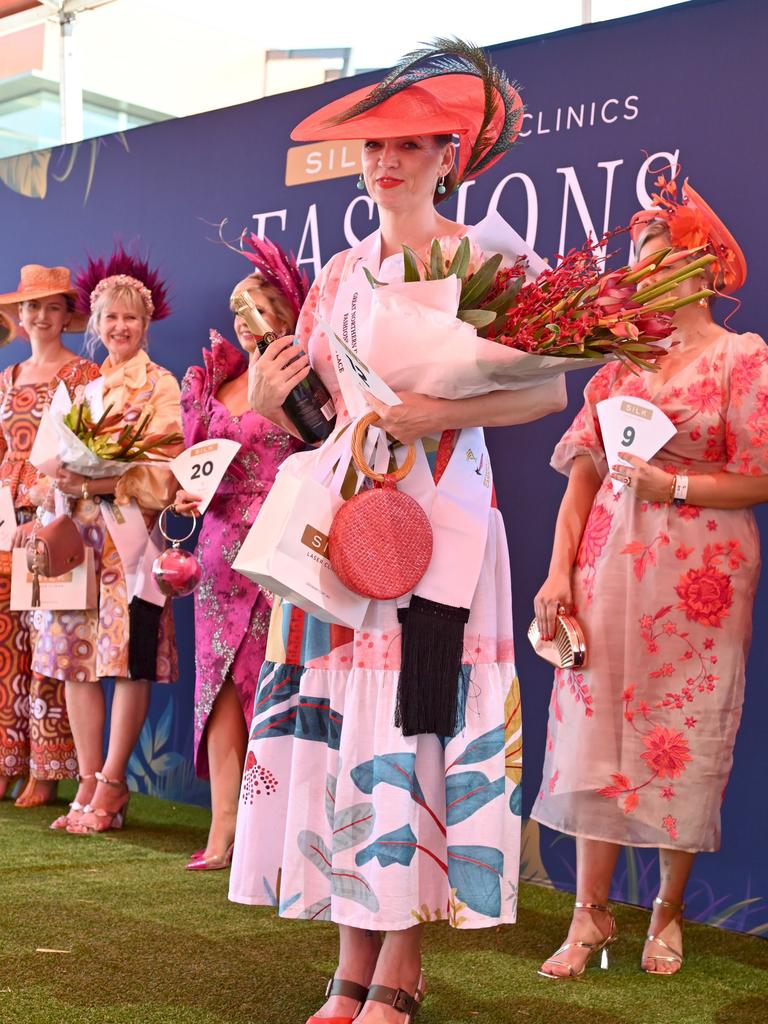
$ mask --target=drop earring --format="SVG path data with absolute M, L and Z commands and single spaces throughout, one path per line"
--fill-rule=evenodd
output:
M 365 185 L 364 178 L 362 173 L 360 173 L 359 177 L 356 183 L 356 188 L 361 191 L 365 189 Z
M 703 307 L 709 306 L 709 302 L 707 296 L 703 296 L 698 300 L 698 304 Z
M 447 189 L 444 183 L 445 179 L 443 175 L 438 179 L 437 190 L 436 188 L 438 194 L 443 195 L 446 193 Z

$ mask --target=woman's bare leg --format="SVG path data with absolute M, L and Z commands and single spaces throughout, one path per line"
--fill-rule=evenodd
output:
M 334 975 L 336 979 L 354 982 L 367 988 L 371 983 L 382 946 L 380 934 L 376 931 L 354 928 L 346 926 L 339 926 L 339 963 Z M 333 996 L 328 999 L 315 1016 L 321 1019 L 329 1017 L 352 1017 L 359 1010 L 359 1003 L 353 999 L 341 996 Z
M 206 726 L 206 737 L 211 789 L 212 817 L 205 854 L 206 858 L 223 856 L 234 839 L 240 786 L 247 747 L 248 731 L 240 702 L 234 684 L 227 678 L 217 696 Z
M 659 897 L 666 902 L 679 906 L 683 904 L 685 891 L 696 854 L 685 851 L 659 849 L 660 881 Z M 661 939 L 682 956 L 683 949 L 682 924 L 682 915 L 680 910 L 673 907 L 669 908 L 653 904 L 649 933 Z M 646 942 L 643 952 L 643 967 L 653 973 L 676 973 L 682 964 L 662 957 L 670 957 L 670 951 L 653 942 Z
M 415 995 L 421 974 L 421 945 L 423 926 L 417 925 L 409 929 L 386 932 L 371 983 L 395 989 L 401 989 L 409 995 Z M 357 1019 L 368 1024 L 402 1024 L 403 1012 L 379 1002 L 368 1002 Z
M 124 780 L 129 759 L 138 739 L 148 711 L 151 693 L 151 683 L 146 680 L 117 679 L 111 708 L 109 737 L 107 755 L 101 770 L 106 778 L 113 781 Z M 98 783 L 90 803 L 95 808 L 115 812 L 125 800 L 125 788 Z M 81 820 L 82 824 L 89 825 L 90 819 L 86 814 Z
M 577 859 L 577 902 L 606 905 L 614 870 L 621 848 L 618 844 L 578 837 L 576 841 Z M 607 936 L 611 920 L 608 913 L 575 908 L 568 933 L 564 944 L 580 941 L 591 943 L 599 943 Z M 548 960 L 542 966 L 542 971 L 555 976 L 564 976 L 580 972 L 589 954 L 589 950 L 582 947 L 573 947 L 555 955 L 559 963 Z
M 105 719 L 105 700 L 101 682 L 67 682 L 65 686 L 67 710 L 78 758 L 80 781 L 75 799 L 83 806 L 91 800 L 95 789 L 94 774 L 102 768 Z

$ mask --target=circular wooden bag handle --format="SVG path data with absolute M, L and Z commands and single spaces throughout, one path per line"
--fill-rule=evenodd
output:
M 355 426 L 352 441 L 352 455 L 355 463 L 360 471 L 367 477 L 377 482 L 382 482 L 386 479 L 395 482 L 402 480 L 410 471 L 415 463 L 416 453 L 415 445 L 410 444 L 403 464 L 391 473 L 381 474 L 377 473 L 369 466 L 365 460 L 363 449 L 367 428 L 379 421 L 380 417 L 376 412 L 370 412 L 361 418 Z

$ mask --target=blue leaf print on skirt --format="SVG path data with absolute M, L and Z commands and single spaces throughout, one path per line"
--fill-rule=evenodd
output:
M 416 851 L 417 843 L 416 836 L 408 824 L 399 829 L 382 836 L 357 854 L 355 860 L 357 865 L 361 867 L 373 859 L 377 859 L 381 867 L 386 867 L 396 864 L 409 866 Z
M 256 719 L 250 737 L 251 741 L 269 738 L 292 735 L 296 738 L 324 743 L 331 749 L 339 750 L 342 716 L 330 706 L 329 698 L 300 696 L 298 704 L 276 712 L 267 718 Z
M 367 794 L 371 794 L 375 786 L 382 782 L 410 792 L 411 796 L 419 800 L 423 800 L 423 793 L 415 773 L 415 754 L 402 752 L 375 756 L 372 760 L 361 763 L 351 771 L 352 780 L 361 791 Z
M 457 897 L 475 912 L 492 917 L 499 917 L 501 909 L 501 879 L 503 872 L 503 854 L 499 849 L 476 845 L 448 846 L 448 874 L 450 887 L 456 889 Z
M 485 733 L 469 743 L 463 752 L 452 764 L 456 765 L 463 765 L 483 762 L 502 750 L 505 742 L 505 727 L 501 725 L 496 728 Z
M 503 793 L 505 788 L 505 780 L 503 776 L 492 783 L 483 772 L 470 771 L 446 776 L 446 825 L 451 826 L 465 820 L 492 800 Z

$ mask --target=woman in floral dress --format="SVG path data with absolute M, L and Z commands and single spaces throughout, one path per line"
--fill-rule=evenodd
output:
M 248 406 L 248 362 L 243 353 L 253 358 L 257 341 L 241 316 L 235 316 L 234 329 L 241 352 L 212 330 L 210 350 L 203 350 L 203 367 L 191 367 L 184 378 L 181 395 L 185 441 L 188 446 L 213 438 L 234 440 L 242 446 L 229 467 L 206 512 L 196 551 L 204 575 L 195 595 L 196 678 L 194 704 L 194 755 L 197 774 L 211 779 L 212 819 L 206 848 L 193 856 L 186 867 L 191 871 L 226 868 L 231 858 L 240 786 L 257 681 L 264 660 L 271 605 L 263 590 L 230 567 L 270 488 L 280 463 L 303 444 Z M 237 284 L 232 294 L 248 289 L 269 326 L 280 336 L 292 331 L 310 283 L 278 247 L 255 238 L 253 262 L 261 269 Z M 196 514 L 199 502 L 195 495 L 179 490 L 174 504 L 180 514 Z
M 574 610 L 585 632 L 589 661 L 586 670 L 557 670 L 551 703 L 543 781 L 532 815 L 542 824 L 577 837 L 577 903 L 567 941 L 541 968 L 550 978 L 580 975 L 590 954 L 615 938 L 615 926 L 606 905 L 613 870 L 622 845 L 659 848 L 661 882 L 641 963 L 647 973 L 675 973 L 682 965 L 682 915 L 685 888 L 696 852 L 720 848 L 720 804 L 731 768 L 734 742 L 741 715 L 754 598 L 760 566 L 759 539 L 751 506 L 768 499 L 768 348 L 756 334 L 733 334 L 714 321 L 706 298 L 677 312 L 672 347 L 660 362 L 658 371 L 635 374 L 619 363 L 605 366 L 587 384 L 584 406 L 556 448 L 551 464 L 570 478 L 557 523 L 550 573 L 535 601 L 541 635 L 551 636 L 558 604 Z M 743 284 L 747 269 L 740 248 L 719 219 L 686 182 L 678 201 L 676 187 L 663 189 L 653 209 L 635 216 L 632 233 L 639 259 L 669 245 L 688 249 L 704 243 L 717 258 L 709 281 L 697 278 L 681 286 L 691 294 L 707 283 L 728 294 Z M 678 431 L 648 464 L 630 454 L 620 466 L 607 466 L 596 410 L 598 402 L 618 394 L 653 401 L 671 420 Z M 611 477 L 628 485 L 617 495 L 612 491 Z
M 46 499 L 51 483 L 28 460 L 43 413 L 62 381 L 73 398 L 76 390 L 99 375 L 94 363 L 74 355 L 61 341 L 62 332 L 82 332 L 86 320 L 74 312 L 75 294 L 68 269 L 29 265 L 22 268 L 18 291 L 0 296 L 8 316 L 18 318 L 31 347 L 30 359 L 5 369 L 0 377 L 0 486 L 9 487 L 19 525 L 15 544 L 25 546 L 37 505 Z M 31 671 L 32 612 L 10 611 L 11 552 L 0 550 L 0 799 L 17 776 L 29 775 L 28 785 L 15 802 L 18 807 L 34 807 L 50 801 L 55 796 L 57 780 L 77 776 L 77 760 L 66 711 L 63 681 L 49 673 Z
M 358 631 L 327 624 L 284 602 L 272 616 L 265 664 L 259 682 L 239 812 L 230 893 L 235 902 L 275 905 L 285 917 L 336 922 L 339 927 L 339 963 L 324 1003 L 311 1022 L 399 1024 L 411 1020 L 421 998 L 421 924 L 444 919 L 457 928 L 487 928 L 515 921 L 519 858 L 521 717 L 513 650 L 509 566 L 503 521 L 491 500 L 490 478 L 475 468 L 486 458 L 481 429 L 469 431 L 478 441 L 475 451 L 467 449 L 464 428 L 526 422 L 563 407 L 564 389 L 548 386 L 453 401 L 402 393 L 403 405 L 381 410 L 380 426 L 400 441 L 423 447 L 435 482 L 457 454 L 457 465 L 470 468 L 466 494 L 478 527 L 460 536 L 477 554 L 458 652 L 456 679 L 438 678 L 442 690 L 459 683 L 458 713 L 447 736 L 426 728 L 408 736 L 395 724 L 402 637 L 396 601 L 373 601 Z M 523 115 L 519 97 L 503 76 L 480 56 L 481 73 L 452 50 L 448 54 L 431 51 L 419 68 L 419 85 L 391 81 L 369 99 L 367 88 L 315 113 L 293 133 L 300 142 L 328 137 L 363 140 L 361 181 L 378 206 L 382 229 L 329 261 L 311 290 L 298 325 L 299 344 L 309 355 L 288 365 L 289 345 L 275 341 L 256 365 L 255 405 L 267 416 L 275 415 L 296 371 L 305 375 L 309 360 L 333 395 L 340 425 L 350 420 L 349 405 L 335 372 L 328 338 L 315 321 L 315 312 L 340 334 L 346 318 L 357 316 L 356 339 L 365 358 L 368 283 L 364 271 L 383 281 L 403 279 L 402 243 L 426 252 L 433 238 L 464 235 L 467 229 L 440 216 L 433 203 L 502 155 L 515 139 Z M 447 613 L 461 610 L 442 595 L 433 602 Z M 491 115 L 484 103 L 483 78 L 496 101 Z M 461 559 L 452 567 L 455 578 L 463 581 L 468 568 Z M 463 134 L 455 171 L 452 134 Z M 361 100 L 372 108 L 354 117 L 348 109 Z M 415 598 L 404 614 L 412 637 Z M 294 466 L 311 462 L 311 454 L 292 456 Z
M 83 541 L 94 550 L 98 585 L 98 608 L 85 611 L 47 611 L 38 613 L 40 624 L 33 657 L 34 670 L 66 680 L 66 700 L 80 766 L 80 784 L 69 813 L 53 821 L 52 828 L 83 834 L 123 827 L 129 798 L 125 771 L 148 711 L 152 682 L 171 683 L 177 679 L 178 671 L 171 603 L 159 606 L 137 594 L 129 595 L 127 574 L 116 542 L 108 528 L 106 506 L 113 508 L 112 518 L 124 517 L 121 510 L 134 503 L 151 533 L 161 510 L 172 502 L 176 487 L 171 469 L 136 463 L 120 476 L 90 479 L 61 466 L 57 475 L 57 487 L 77 501 Z M 126 424 L 135 424 L 149 412 L 151 434 L 181 436 L 180 391 L 174 375 L 151 360 L 146 350 L 148 324 L 168 314 L 163 285 L 144 263 L 118 250 L 108 262 L 91 260 L 87 269 L 78 276 L 80 309 L 91 312 L 87 337 L 100 340 L 109 353 L 101 366 L 104 408 L 123 415 L 114 435 Z M 115 678 L 105 757 L 106 707 L 102 679 Z M 181 443 L 164 450 L 171 457 L 181 449 Z

